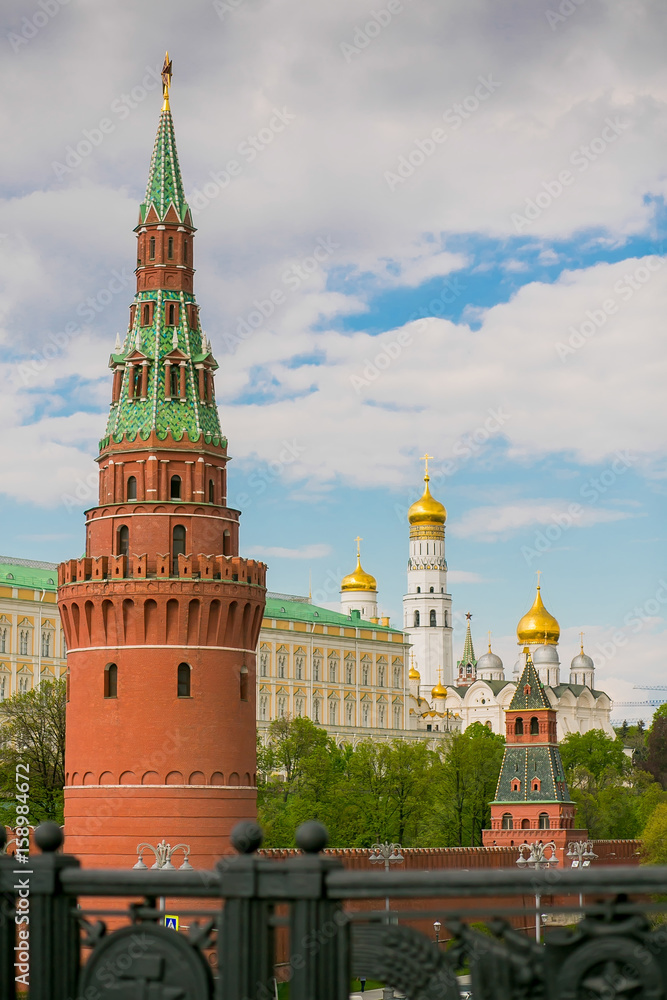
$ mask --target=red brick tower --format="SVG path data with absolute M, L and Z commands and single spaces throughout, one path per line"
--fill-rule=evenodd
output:
M 557 719 L 531 658 L 530 651 L 525 647 L 526 664 L 505 717 L 506 727 L 506 744 L 495 800 L 491 804 L 491 829 L 482 831 L 484 846 L 518 846 L 524 842 L 555 841 L 560 862 L 564 865 L 564 852 L 568 842 L 588 839 L 587 830 L 574 830 L 575 805 L 570 796 L 557 743 Z
M 168 96 L 170 65 L 165 62 L 164 99 L 145 198 L 138 222 L 137 287 L 125 341 L 112 353 L 113 389 L 108 428 L 99 450 L 99 506 L 86 512 L 86 555 L 59 566 L 59 604 L 68 647 L 69 688 L 67 714 L 65 813 L 66 848 L 89 866 L 131 866 L 140 841 L 187 842 L 195 867 L 209 867 L 228 849 L 229 831 L 239 819 L 255 817 L 255 651 L 265 600 L 265 565 L 238 557 L 240 511 L 226 507 L 227 442 L 220 430 L 213 380 L 217 365 L 201 328 L 193 290 L 193 223 L 183 190 Z

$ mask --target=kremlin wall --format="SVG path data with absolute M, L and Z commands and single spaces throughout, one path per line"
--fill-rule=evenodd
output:
M 424 740 L 433 745 L 476 721 L 507 737 L 505 756 L 482 856 L 507 860 L 507 851 L 529 838 L 555 839 L 561 854 L 566 840 L 586 837 L 586 831 L 573 829 L 574 806 L 566 786 L 557 744 L 564 734 L 602 728 L 611 736 L 609 696 L 594 688 L 594 663 L 582 648 L 573 658 L 567 682 L 560 683 L 559 623 L 545 607 L 539 583 L 534 602 L 517 627 L 518 657 L 510 681 L 493 649 L 476 658 L 469 615 L 461 659 L 454 660 L 452 608 L 445 552 L 447 510 L 430 492 L 426 454 L 423 495 L 408 510 L 407 585 L 400 628 L 378 615 L 377 581 L 362 566 L 358 538 L 356 568 L 341 581 L 340 610 L 320 608 L 301 597 L 266 592 L 266 565 L 241 556 L 239 537 L 240 511 L 227 503 L 228 442 L 220 426 L 214 385 L 218 366 L 202 327 L 194 291 L 195 230 L 183 187 L 170 108 L 168 71 L 145 197 L 136 222 L 136 290 L 125 336 L 111 353 L 111 410 L 98 452 L 99 502 L 85 514 L 85 556 L 63 562 L 57 569 L 58 618 L 53 601 L 57 583 L 49 564 L 5 559 L 0 566 L 0 698 L 64 672 L 66 644 L 68 690 L 65 807 L 66 849 L 88 866 L 132 866 L 138 841 L 186 841 L 196 868 L 211 867 L 229 848 L 229 833 L 238 820 L 254 818 L 256 810 L 256 730 L 264 736 L 273 718 L 307 715 L 342 743 L 363 738 Z

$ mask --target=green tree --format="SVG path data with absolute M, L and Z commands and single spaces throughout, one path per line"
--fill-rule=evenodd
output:
M 584 733 L 568 733 L 560 744 L 560 752 L 567 779 L 571 787 L 583 787 L 587 790 L 597 787 L 609 776 L 616 778 L 628 774 L 631 769 L 631 762 L 624 752 L 623 741 L 618 737 L 611 739 L 603 730 L 594 729 Z
M 659 715 L 660 709 L 667 707 L 661 705 L 646 736 L 646 754 L 641 766 L 652 775 L 655 780 L 659 782 L 663 789 L 667 788 L 667 710 Z
M 63 790 L 64 784 L 66 683 L 64 679 L 51 682 L 42 682 L 39 687 L 28 692 L 17 694 L 0 703 L 0 793 L 3 805 L 3 821 L 13 825 L 15 821 L 16 768 L 18 763 L 26 765 L 29 772 L 29 821 L 35 825 L 47 819 L 63 823 Z
M 650 816 L 641 835 L 643 858 L 644 862 L 650 864 L 667 864 L 667 802 L 660 802 Z
M 495 734 L 481 723 L 474 723 L 461 733 L 455 733 L 448 748 L 444 752 L 438 776 L 438 804 L 434 831 L 437 843 L 443 846 L 477 846 L 481 844 L 481 830 L 490 826 L 490 802 L 494 799 L 504 751 L 504 738 Z

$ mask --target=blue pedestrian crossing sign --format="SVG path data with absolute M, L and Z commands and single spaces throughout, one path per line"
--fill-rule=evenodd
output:
M 165 927 L 179 931 L 179 917 L 176 915 L 165 915 Z

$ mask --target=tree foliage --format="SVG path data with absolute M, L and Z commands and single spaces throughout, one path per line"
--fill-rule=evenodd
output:
M 15 822 L 15 800 L 17 777 L 17 764 L 27 765 L 29 784 L 29 822 L 35 825 L 47 819 L 62 823 L 63 813 L 63 789 L 65 777 L 65 719 L 66 687 L 64 679 L 51 682 L 42 682 L 39 687 L 28 692 L 16 694 L 0 703 L 0 801 L 2 805 L 2 821 L 12 826 Z
M 293 847 L 295 828 L 306 819 L 317 818 L 328 827 L 331 846 L 368 847 L 380 839 L 398 842 L 405 846 L 444 846 L 481 843 L 481 829 L 489 824 L 488 802 L 493 799 L 502 757 L 503 740 L 481 725 L 472 726 L 463 734 L 456 734 L 445 752 L 430 751 L 423 742 L 362 740 L 355 746 L 339 745 L 310 720 L 283 718 L 270 724 L 267 744 L 258 744 L 258 809 L 267 847 Z

